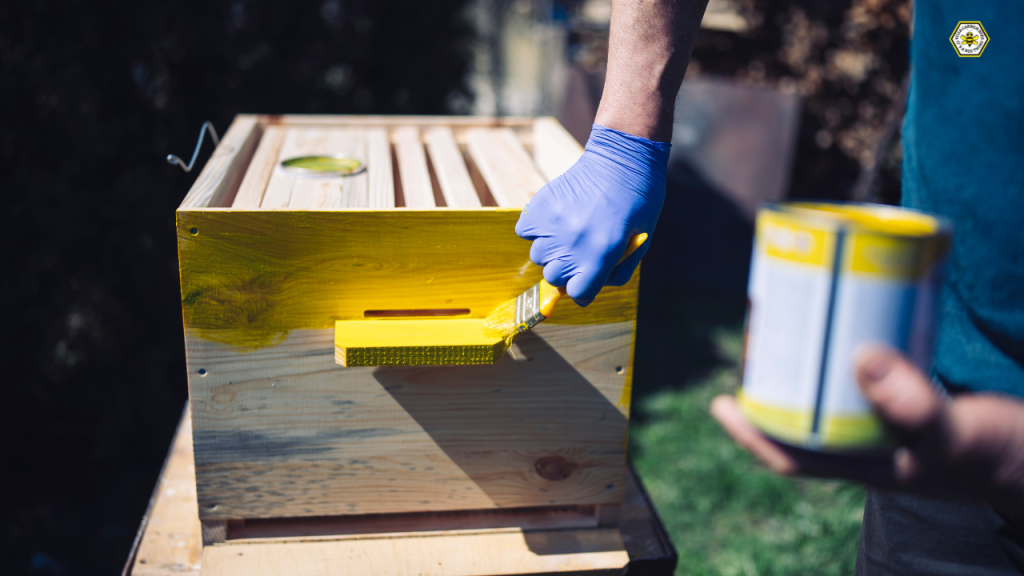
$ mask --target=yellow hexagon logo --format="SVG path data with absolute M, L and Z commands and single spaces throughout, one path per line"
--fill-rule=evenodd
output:
M 950 41 L 960 57 L 980 57 L 989 42 L 989 37 L 982 25 L 980 21 L 960 21 L 950 37 Z

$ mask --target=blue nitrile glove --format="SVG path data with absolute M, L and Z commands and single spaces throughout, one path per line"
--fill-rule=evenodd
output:
M 671 144 L 652 141 L 595 124 L 583 155 L 570 169 L 538 191 L 523 211 L 516 227 L 516 233 L 522 238 L 533 241 L 530 257 L 533 262 L 544 267 L 543 276 L 553 286 L 565 286 L 568 295 L 581 306 L 589 305 L 604 285 L 618 286 L 627 283 L 651 243 L 650 238 L 627 259 L 617 266 L 630 238 L 644 232 L 652 236 L 665 196 L 667 165 Z

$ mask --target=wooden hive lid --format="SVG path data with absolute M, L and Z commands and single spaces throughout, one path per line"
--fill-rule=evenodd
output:
M 582 147 L 553 118 L 412 117 L 319 116 L 266 116 L 238 115 L 179 209 L 228 208 L 239 210 L 326 210 L 406 208 L 415 209 L 454 208 L 460 209 L 521 208 L 548 181 L 563 173 L 582 153 Z M 325 178 L 302 178 L 279 169 L 282 160 L 309 155 L 333 155 L 359 159 L 366 168 L 358 174 Z

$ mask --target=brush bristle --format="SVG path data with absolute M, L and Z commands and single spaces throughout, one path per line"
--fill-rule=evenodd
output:
M 483 330 L 485 334 L 491 337 L 499 337 L 507 342 L 518 333 L 515 323 L 516 297 L 503 303 L 493 310 L 487 317 L 484 322 Z

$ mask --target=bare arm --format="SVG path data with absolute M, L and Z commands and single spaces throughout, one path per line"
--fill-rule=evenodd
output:
M 707 4 L 707 0 L 613 0 L 609 46 L 609 59 L 605 87 L 595 122 L 599 125 L 656 141 L 667 142 L 671 140 L 674 103 L 692 51 L 696 34 Z

